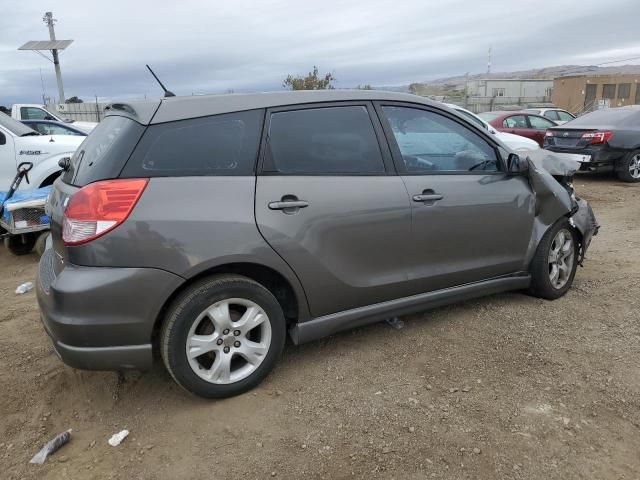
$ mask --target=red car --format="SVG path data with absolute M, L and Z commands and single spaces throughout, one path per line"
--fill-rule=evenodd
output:
M 546 130 L 557 125 L 556 123 L 542 116 L 522 111 L 493 111 L 480 113 L 479 116 L 499 131 L 518 135 L 535 140 L 542 148 Z

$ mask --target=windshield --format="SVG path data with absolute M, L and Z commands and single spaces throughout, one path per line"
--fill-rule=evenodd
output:
M 0 125 L 8 130 L 12 133 L 18 136 L 37 135 L 41 135 L 29 127 L 16 120 L 1 112 L 0 113 Z
M 456 109 L 456 111 L 466 117 L 473 122 L 479 125 L 484 129 L 488 129 L 488 125 L 481 119 L 474 114 L 465 110 Z
M 488 122 L 490 122 L 498 117 L 502 115 L 502 113 L 490 112 L 483 112 L 478 114 L 478 116 Z

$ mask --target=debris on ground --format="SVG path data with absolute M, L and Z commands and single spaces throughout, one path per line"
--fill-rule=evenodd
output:
M 397 317 L 393 317 L 391 318 L 385 320 L 385 321 L 388 325 L 397 330 L 404 328 L 404 321 L 401 320 Z
M 64 445 L 70 441 L 72 429 L 69 429 L 55 437 L 44 445 L 40 451 L 34 455 L 30 461 L 31 464 L 36 464 L 40 465 L 44 463 L 48 456 L 54 453 Z
M 15 291 L 16 294 L 23 294 L 33 289 L 33 283 L 31 282 L 25 282 L 17 287 Z
M 113 435 L 112 435 L 108 441 L 109 445 L 113 446 L 114 447 L 118 446 L 129 434 L 129 430 L 125 429 Z

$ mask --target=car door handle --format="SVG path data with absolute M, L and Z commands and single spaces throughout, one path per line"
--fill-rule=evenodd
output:
M 309 206 L 309 202 L 301 200 L 292 201 L 275 201 L 268 204 L 269 209 L 274 210 L 282 210 L 292 208 L 305 208 Z
M 419 194 L 412 197 L 414 202 L 434 202 L 443 199 L 443 195 L 441 194 L 426 194 L 422 193 L 424 194 Z

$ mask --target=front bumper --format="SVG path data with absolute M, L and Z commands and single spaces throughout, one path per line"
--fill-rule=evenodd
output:
M 166 271 L 147 268 L 122 268 L 86 267 L 67 264 L 56 276 L 53 267 L 55 251 L 49 248 L 43 255 L 40 261 L 36 286 L 37 297 L 45 330 L 51 338 L 55 351 L 65 363 L 76 368 L 95 370 L 148 369 L 152 363 L 152 334 L 155 322 L 165 301 L 182 282 L 182 278 Z

